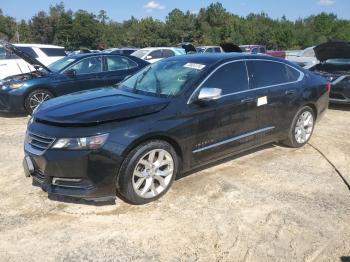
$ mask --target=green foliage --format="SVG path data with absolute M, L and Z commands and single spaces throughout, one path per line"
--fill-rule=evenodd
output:
M 40 11 L 28 21 L 16 22 L 14 18 L 4 15 L 0 8 L 0 37 L 17 43 L 18 37 L 20 42 L 33 42 L 63 45 L 68 50 L 74 50 L 83 47 L 95 49 L 100 48 L 127 46 L 143 47 L 150 46 L 167 46 L 176 45 L 181 42 L 192 42 L 197 45 L 211 44 L 215 45 L 227 42 L 239 44 L 264 44 L 270 49 L 298 49 L 333 40 L 343 40 L 350 41 L 350 21 L 338 19 L 336 15 L 323 13 L 294 21 L 288 21 L 284 15 L 279 19 L 272 19 L 266 13 L 250 14 L 246 17 L 240 17 L 227 11 L 221 3 L 217 2 L 203 8 L 196 14 L 175 9 L 170 12 L 164 22 L 148 17 L 140 20 L 133 17 L 120 23 L 111 20 L 105 10 L 100 10 L 97 15 L 81 10 L 74 12 L 65 9 L 63 2 L 49 7 L 49 12 Z

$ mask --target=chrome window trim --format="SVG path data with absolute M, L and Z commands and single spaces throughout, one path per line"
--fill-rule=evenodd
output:
M 277 84 L 273 85 L 265 86 L 254 88 L 249 88 L 251 86 L 247 86 L 249 89 L 224 95 L 223 95 L 219 98 L 233 95 L 248 92 L 253 90 L 257 90 L 269 88 L 277 86 L 281 86 L 290 84 L 297 83 L 303 80 L 305 75 L 303 72 L 293 66 L 283 62 L 279 61 L 272 60 L 260 58 L 261 59 L 258 58 L 254 59 L 242 59 L 231 61 L 226 62 L 220 65 L 213 70 L 198 86 L 192 93 L 189 98 L 187 102 L 187 104 L 191 104 L 193 101 L 195 95 L 198 91 L 209 78 L 218 70 L 222 67 L 228 64 L 238 62 L 245 62 L 246 69 L 248 80 L 248 84 L 250 85 L 250 79 L 247 64 L 248 61 L 262 61 L 278 63 L 285 65 L 295 70 L 300 74 L 298 79 L 295 81 Z
M 221 141 L 198 149 L 192 151 L 193 154 L 201 152 L 218 146 L 222 145 L 239 140 L 247 137 L 265 132 L 272 130 L 276 127 L 272 126 L 270 127 L 268 127 L 260 129 L 250 132 L 237 136 Z

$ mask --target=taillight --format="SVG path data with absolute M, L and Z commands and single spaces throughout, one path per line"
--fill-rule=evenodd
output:
M 329 81 L 326 85 L 326 89 L 328 93 L 329 92 L 331 91 L 331 84 Z

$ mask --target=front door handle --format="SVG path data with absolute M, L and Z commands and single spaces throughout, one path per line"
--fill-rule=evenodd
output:
M 249 98 L 245 98 L 241 100 L 241 103 L 248 103 L 253 102 L 256 100 L 254 98 L 248 97 Z
M 285 95 L 293 95 L 297 92 L 294 90 L 287 90 L 286 92 L 285 90 Z

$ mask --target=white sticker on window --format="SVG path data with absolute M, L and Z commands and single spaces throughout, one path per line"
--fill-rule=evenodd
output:
M 201 70 L 206 67 L 204 66 L 206 65 L 194 63 L 186 63 L 184 66 L 184 67 L 198 70 Z
M 258 107 L 264 105 L 266 105 L 268 103 L 267 96 L 263 96 L 265 97 L 259 97 L 257 101 L 257 105 Z

